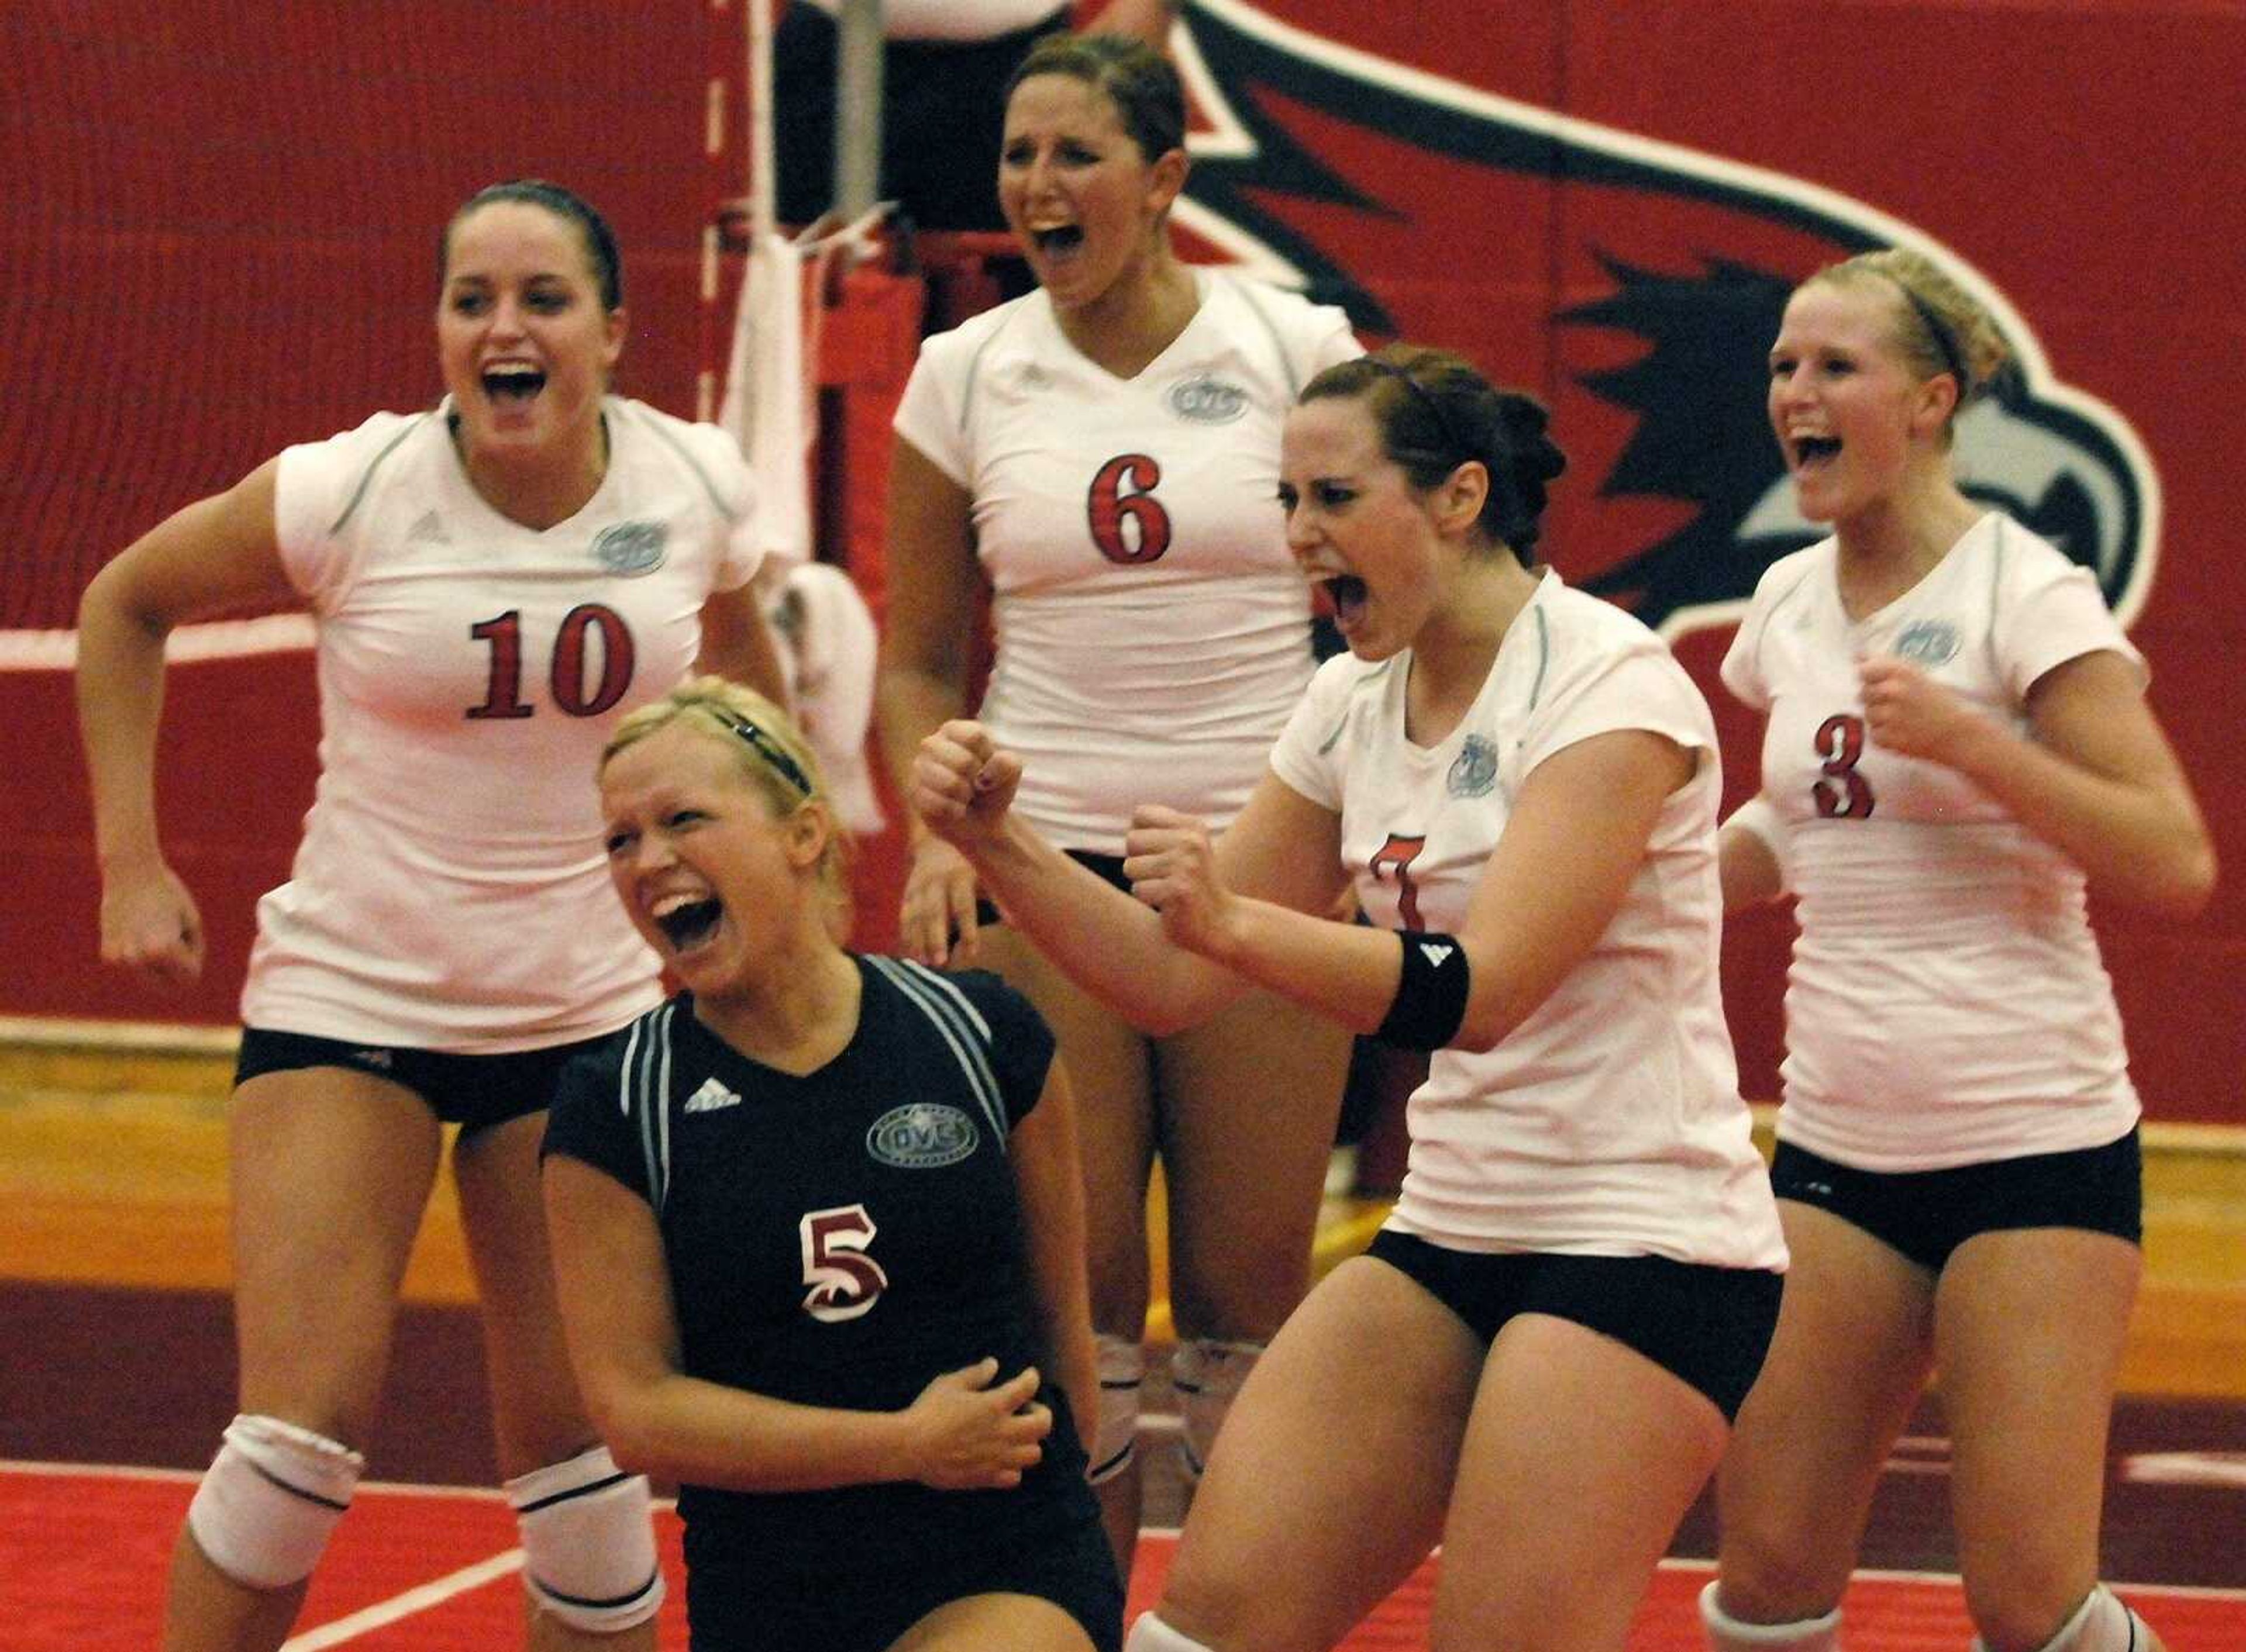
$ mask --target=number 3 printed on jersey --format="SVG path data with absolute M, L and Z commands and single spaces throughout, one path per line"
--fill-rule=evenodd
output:
M 1861 717 L 1838 713 L 1825 719 L 1816 732 L 1815 744 L 1822 777 L 1813 784 L 1813 800 L 1817 816 L 1827 819 L 1867 819 L 1872 814 L 1875 806 L 1870 786 L 1856 767 L 1863 751 L 1866 724 Z
M 1164 555 L 1172 540 L 1172 525 L 1166 510 L 1152 492 L 1161 481 L 1161 466 L 1148 454 L 1125 454 L 1108 459 L 1096 473 L 1087 492 L 1087 526 L 1094 543 L 1107 561 L 1129 566 L 1151 562 Z
M 866 1252 L 878 1230 L 863 1204 L 810 1212 L 801 1216 L 799 1226 L 806 1295 L 802 1306 L 814 1319 L 831 1323 L 854 1319 L 868 1311 L 888 1284 L 885 1271 Z

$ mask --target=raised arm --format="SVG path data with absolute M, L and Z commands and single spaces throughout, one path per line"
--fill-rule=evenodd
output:
M 1692 777 L 1693 758 L 1671 740 L 1645 731 L 1598 734 L 1564 749 L 1539 765 L 1525 781 L 1502 836 L 1481 874 L 1456 942 L 1466 955 L 1468 989 L 1456 1030 L 1439 1044 L 1477 1051 L 1491 1049 L 1535 1010 L 1592 948 L 1612 921 L 1642 864 L 1664 799 Z M 1362 1034 L 1380 1030 L 1399 1006 L 1410 937 L 1320 919 L 1264 901 L 1235 898 L 1215 903 L 1163 889 L 1167 866 L 1140 892 L 1162 900 L 1170 932 L 1195 951 Z M 1157 821 L 1152 832 L 1133 833 L 1134 850 L 1144 842 L 1150 859 L 1176 853 L 1167 826 Z
M 203 962 L 203 933 L 193 898 L 162 855 L 155 800 L 155 751 L 163 702 L 165 642 L 174 626 L 198 615 L 231 608 L 297 602 L 281 563 L 274 516 L 276 461 L 269 461 L 228 491 L 186 506 L 134 541 L 98 572 L 81 599 L 78 623 L 77 702 L 92 800 L 101 881 L 101 955 L 104 960 L 181 982 L 198 977 Z
M 1907 663 L 1882 657 L 1862 667 L 1868 729 L 1883 746 L 1950 766 L 1988 792 L 2027 829 L 2068 856 L 2102 894 L 2174 918 L 2195 917 L 2210 897 L 2217 871 L 2215 853 L 2190 786 L 2144 696 L 2136 670 L 2118 653 L 2103 649 L 2072 658 L 2045 672 L 2030 687 L 2026 706 L 2034 738 L 2025 738 L 1973 709 Z
M 622 1467 L 677 1480 L 740 1490 L 777 1492 L 912 1479 L 944 1490 L 1011 1486 L 1039 1458 L 1051 1413 L 1031 1404 L 1038 1378 L 1034 1367 L 994 1384 L 995 1360 L 939 1377 L 903 1411 L 860 1411 L 793 1404 L 683 1374 L 677 1319 L 659 1228 L 645 1200 L 590 1164 L 555 1152 L 544 1163 L 544 1195 L 556 1281 L 572 1366 L 598 1431 Z
M 970 494 L 902 436 L 895 442 L 888 493 L 887 628 L 877 678 L 875 721 L 881 753 L 899 796 L 909 798 L 915 756 L 922 739 L 964 711 L 980 579 L 975 559 Z M 906 955 L 928 962 L 971 964 L 976 955 L 975 878 L 966 862 L 909 808 L 905 812 L 910 861 L 901 905 L 899 947 Z
M 1122 893 L 1050 845 L 1010 811 L 1022 765 L 977 723 L 955 720 L 922 742 L 909 794 L 916 812 L 970 860 L 1018 931 L 1074 982 L 1143 1031 L 1160 1036 L 1197 1023 L 1246 989 L 1247 982 L 1166 935 L 1163 917 L 1144 901 Z M 1240 895 L 1303 911 L 1330 911 L 1341 888 L 1337 819 L 1267 772 L 1240 816 L 1214 845 L 1198 823 L 1171 816 L 1201 834 L 1204 877 Z

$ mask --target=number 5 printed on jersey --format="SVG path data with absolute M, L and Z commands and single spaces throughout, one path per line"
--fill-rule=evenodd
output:
M 803 1302 L 805 1311 L 823 1322 L 840 1322 L 858 1317 L 870 1309 L 889 1284 L 883 1268 L 866 1253 L 878 1229 L 862 1203 L 804 1214 L 799 1223 L 804 1281 L 807 1288 Z

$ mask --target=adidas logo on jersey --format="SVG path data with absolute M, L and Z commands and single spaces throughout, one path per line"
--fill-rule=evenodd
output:
M 1419 946 L 1423 955 L 1431 966 L 1439 968 L 1457 950 L 1454 944 L 1422 942 Z
M 725 1086 L 713 1077 L 705 1079 L 684 1104 L 683 1111 L 687 1113 L 704 1112 L 740 1105 L 743 1101 L 741 1096 Z
M 451 540 L 436 512 L 430 510 L 424 513 L 409 531 L 405 540 L 408 545 L 422 544 L 451 545 Z

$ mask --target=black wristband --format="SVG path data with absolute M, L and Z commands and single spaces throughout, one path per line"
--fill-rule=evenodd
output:
M 1462 945 L 1451 935 L 1406 930 L 1398 932 L 1402 946 L 1401 969 L 1396 995 L 1374 1037 L 1393 1046 L 1425 1051 L 1445 1048 L 1455 1037 L 1467 1009 L 1470 988 L 1469 962 Z

